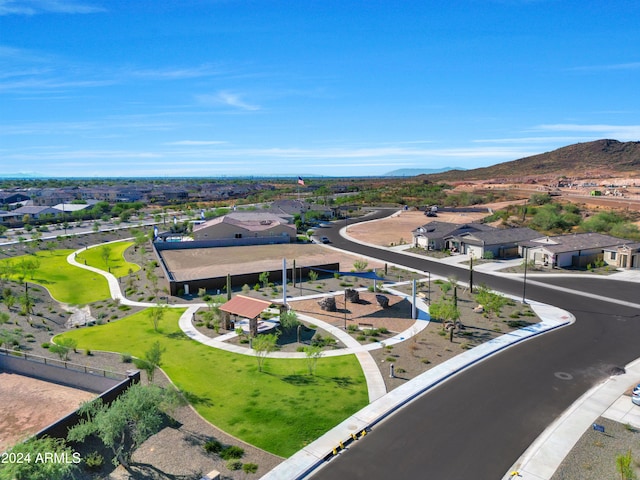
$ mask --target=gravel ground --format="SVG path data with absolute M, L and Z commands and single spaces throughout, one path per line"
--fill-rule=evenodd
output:
M 595 423 L 605 426 L 605 434 L 591 429 L 586 431 L 556 471 L 550 480 L 612 480 L 621 478 L 620 474 L 616 468 L 616 457 L 626 453 L 630 450 L 634 458 L 632 464 L 636 479 L 640 476 L 640 466 L 638 453 L 640 449 L 640 431 L 629 426 L 601 417 Z

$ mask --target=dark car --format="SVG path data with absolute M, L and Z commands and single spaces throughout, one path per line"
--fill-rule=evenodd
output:
M 322 244 L 323 243 L 326 244 L 330 243 L 330 241 L 328 237 L 324 236 L 322 236 L 320 240 Z
M 437 214 L 433 211 L 429 211 L 425 212 L 425 214 L 427 217 L 437 217 Z

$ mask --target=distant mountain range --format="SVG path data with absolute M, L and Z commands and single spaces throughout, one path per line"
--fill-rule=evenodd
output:
M 19 172 L 15 173 L 0 173 L 0 179 L 24 179 L 45 178 L 41 175 L 36 173 L 30 172 Z
M 514 181 L 523 180 L 530 178 L 587 177 L 600 177 L 620 175 L 640 175 L 640 142 L 624 142 L 608 139 L 570 145 L 553 151 L 498 164 L 489 167 L 467 170 L 452 170 L 442 173 L 429 175 L 429 180 L 436 181 L 510 179 Z
M 409 168 L 397 169 L 387 173 L 382 176 L 394 176 L 392 177 L 401 176 L 408 176 L 427 175 L 440 173 L 445 172 L 452 170 L 462 171 L 466 169 L 459 167 L 446 167 L 437 169 L 415 168 Z

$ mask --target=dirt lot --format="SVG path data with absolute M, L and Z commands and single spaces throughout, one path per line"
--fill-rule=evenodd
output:
M 412 243 L 412 231 L 422 225 L 435 221 L 454 223 L 460 223 L 477 222 L 489 214 L 484 212 L 438 212 L 438 217 L 426 217 L 422 211 L 403 211 L 398 214 L 385 219 L 371 222 L 366 222 L 348 226 L 348 235 L 358 240 L 382 246 L 388 246 Z M 513 204 L 522 204 L 522 200 L 518 200 L 484 205 L 482 207 L 497 209 Z
M 95 394 L 76 389 L 55 384 L 20 375 L 0 371 L 0 403 L 3 407 L 0 425 L 0 452 L 13 445 L 18 441 L 35 433 L 73 411 L 85 401 L 95 398 Z M 46 404 L 47 408 L 41 408 Z
M 229 247 L 176 250 L 168 250 L 161 252 L 167 266 L 177 281 L 226 276 L 230 271 L 235 275 L 273 270 L 277 270 L 282 267 L 282 259 L 286 257 L 288 267 L 295 258 L 297 266 L 315 265 L 339 262 L 341 271 L 349 271 L 353 269 L 353 265 L 360 257 L 343 253 L 314 244 L 282 244 L 245 247 Z M 375 268 L 383 267 L 384 263 L 370 261 L 368 267 Z

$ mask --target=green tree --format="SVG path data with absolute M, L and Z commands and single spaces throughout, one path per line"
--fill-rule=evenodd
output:
M 100 249 L 100 256 L 104 263 L 108 270 L 109 266 L 110 258 L 112 253 L 112 249 L 111 245 L 103 245 Z
M 96 435 L 114 454 L 113 465 L 121 464 L 128 468 L 132 452 L 137 448 L 147 439 L 159 430 L 166 414 L 170 414 L 179 403 L 179 398 L 174 390 L 166 390 L 154 385 L 143 386 L 139 384 L 135 384 L 117 398 L 109 407 L 99 399 L 83 404 L 79 411 L 84 417 L 78 424 L 69 429 L 67 440 L 77 442 L 81 442 L 91 435 Z
M 2 463 L 0 470 L 0 480 L 62 480 L 74 478 L 74 474 L 78 469 L 78 465 L 81 461 L 80 454 L 76 452 L 62 439 L 46 437 L 32 438 L 11 448 L 6 454 L 15 454 L 23 458 L 29 458 L 29 461 Z M 45 453 L 55 454 L 55 458 L 64 459 L 64 461 L 45 461 L 44 457 Z
M 277 347 L 278 334 L 272 333 L 274 334 L 261 334 L 252 339 L 252 347 L 255 352 L 259 372 L 262 372 L 262 368 L 269 353 L 275 351 Z
M 309 346 L 304 347 L 304 351 L 308 369 L 310 375 L 314 375 L 317 365 L 318 360 L 322 357 L 323 354 L 321 346 L 317 345 Z
M 11 311 L 11 310 L 16 303 L 16 297 L 12 294 L 11 293 L 8 295 L 3 295 L 3 302 L 9 311 Z
M 70 338 L 63 338 L 50 346 L 49 350 L 59 356 L 61 360 L 66 361 L 69 359 L 70 349 L 77 353 L 77 340 Z
M 432 318 L 441 319 L 442 328 L 444 329 L 447 322 L 456 322 L 460 317 L 460 309 L 454 304 L 452 299 L 443 298 L 440 299 L 431 303 L 429 307 L 429 314 Z
M 145 351 L 144 358 L 140 359 L 136 359 L 135 363 L 136 367 L 146 371 L 149 383 L 153 383 L 155 372 L 157 368 L 161 366 L 161 362 L 162 356 L 166 349 L 161 347 L 160 342 L 156 341 L 146 353 Z
M 475 298 L 478 303 L 483 306 L 485 311 L 489 314 L 494 314 L 499 316 L 503 307 L 509 303 L 508 299 L 502 295 L 492 292 L 485 286 L 479 286 Z
M 158 332 L 160 323 L 164 317 L 165 313 L 166 306 L 158 304 L 157 305 L 148 309 L 147 314 L 152 321 L 155 331 Z
M 21 313 L 25 315 L 27 315 L 31 313 L 34 305 L 34 301 L 27 293 L 22 294 L 19 299 L 21 307 Z
M 263 272 L 259 275 L 259 281 L 265 289 L 268 287 L 269 279 L 269 272 L 265 272 L 267 271 Z
M 19 347 L 20 343 L 22 339 L 22 335 L 21 332 L 16 330 L 12 331 L 5 328 L 0 328 L 0 347 L 12 348 L 13 347 Z

